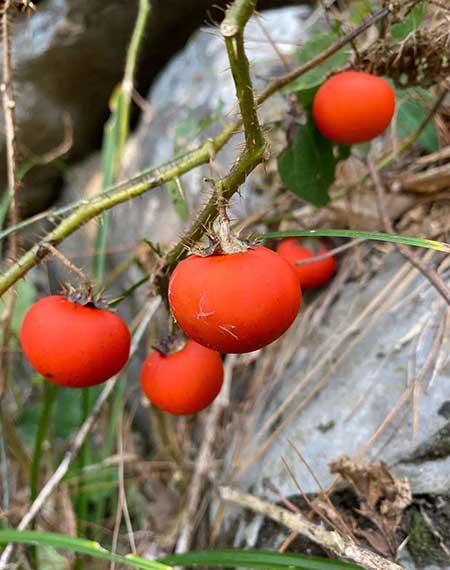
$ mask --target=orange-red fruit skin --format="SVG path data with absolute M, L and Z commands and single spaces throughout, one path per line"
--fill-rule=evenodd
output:
M 154 406 L 173 415 L 187 415 L 196 413 L 202 410 L 212 403 L 220 391 L 223 381 L 223 365 L 220 354 L 205 347 L 189 339 L 184 348 L 177 352 L 167 355 L 156 352 L 149 355 L 144 362 L 141 372 L 141 386 L 147 397 Z
M 270 343 L 282 335 L 294 321 L 301 303 L 301 293 L 295 273 L 290 265 L 276 253 L 264 247 L 258 246 L 241 253 L 217 255 L 206 257 L 192 256 L 179 263 L 172 274 L 169 285 L 169 299 L 172 312 L 179 325 L 188 336 L 204 346 L 224 353 L 241 353 L 254 351 Z
M 317 92 L 313 104 L 313 117 L 318 128 L 325 137 L 337 143 L 346 144 L 355 144 L 368 141 L 380 135 L 390 125 L 395 109 L 395 94 L 392 88 L 383 78 L 361 71 L 345 71 L 335 75 L 323 83 Z
M 321 243 L 316 252 L 302 245 L 300 239 L 295 238 L 288 238 L 280 242 L 277 248 L 277 252 L 292 265 L 300 281 L 301 289 L 313 289 L 318 288 L 326 284 L 332 277 L 336 270 L 336 259 L 332 256 L 327 258 L 303 265 L 296 265 L 296 262 L 318 256 L 328 252 L 328 248 Z
M 128 360 L 130 347 L 130 332 L 121 317 L 107 310 L 77 304 L 62 296 L 56 295 L 45 297 L 33 304 L 26 314 L 20 332 L 20 340 L 24 354 L 34 369 L 51 382 L 64 387 L 79 388 L 97 385 L 109 379 L 121 370 Z

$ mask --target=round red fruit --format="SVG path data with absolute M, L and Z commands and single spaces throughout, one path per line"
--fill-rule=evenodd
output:
M 220 354 L 205 347 L 189 339 L 181 350 L 167 355 L 155 351 L 145 359 L 141 372 L 141 386 L 147 397 L 154 406 L 173 415 L 187 415 L 199 412 L 211 404 L 219 393 L 223 382 L 223 365 Z
M 169 299 L 172 312 L 179 325 L 188 336 L 203 345 L 220 352 L 231 353 L 242 353 L 256 350 L 270 343 L 282 335 L 294 321 L 301 303 L 301 293 L 295 273 L 290 265 L 276 253 L 264 247 L 259 246 L 239 253 L 213 255 L 206 257 L 194 255 L 180 262 L 172 274 L 169 285 Z
M 130 333 L 124 321 L 117 315 L 108 310 L 97 308 L 91 305 L 83 305 L 73 302 L 62 296 L 55 295 L 42 298 L 31 306 L 25 316 L 20 333 L 20 340 L 24 354 L 34 369 L 51 382 L 64 387 L 83 388 L 99 384 L 109 379 L 121 370 L 128 360 L 130 347 Z
M 310 259 L 328 253 L 329 249 L 321 242 L 314 242 L 315 247 L 307 246 L 300 240 L 294 237 L 285 239 L 278 245 L 277 252 L 292 265 L 299 278 L 302 289 L 314 289 L 325 285 L 332 277 L 336 270 L 336 261 L 333 255 L 310 263 L 297 265 L 297 262 Z
M 355 71 L 344 71 L 333 76 L 322 84 L 315 96 L 313 106 L 313 117 L 318 128 L 325 137 L 337 143 L 348 144 L 355 144 L 369 141 L 384 132 L 391 122 L 395 109 L 395 93 L 389 84 L 382 78 L 365 72 Z

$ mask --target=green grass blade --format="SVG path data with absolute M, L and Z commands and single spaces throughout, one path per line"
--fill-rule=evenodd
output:
M 43 444 L 48 434 L 51 414 L 58 388 L 54 385 L 44 381 L 43 388 L 43 402 L 38 427 L 36 434 L 30 476 L 30 494 L 31 502 L 33 502 L 37 495 L 38 491 L 38 484 L 41 460 L 43 452 Z
M 111 109 L 111 115 L 105 126 L 102 151 L 102 162 L 103 178 L 102 189 L 104 193 L 113 186 L 119 174 L 125 146 L 129 134 L 129 130 L 133 85 L 139 53 L 145 37 L 145 31 L 150 13 L 150 0 L 139 0 L 139 9 L 134 29 L 128 49 L 123 80 L 112 96 L 110 105 Z M 110 212 L 103 212 L 99 218 L 99 224 L 95 246 L 94 273 L 96 282 L 100 287 L 104 280 L 106 271 L 106 256 L 107 238 Z M 116 386 L 112 408 L 113 412 L 110 418 L 107 439 L 103 448 L 103 455 L 106 457 L 110 455 L 113 449 L 118 417 L 119 403 L 123 401 L 124 387 L 124 381 L 120 380 Z M 94 518 L 100 529 L 106 508 L 106 502 L 104 498 L 96 503 Z
M 273 239 L 291 237 L 332 237 L 355 238 L 360 238 L 370 240 L 389 242 L 400 245 L 405 245 L 435 250 L 446 253 L 450 253 L 450 244 L 438 241 L 423 238 L 378 232 L 353 230 L 335 229 L 318 229 L 314 230 L 295 230 L 279 232 L 270 232 L 256 236 L 262 239 Z
M 26 544 L 36 546 L 45 546 L 74 552 L 80 555 L 84 555 L 124 565 L 130 568 L 136 568 L 140 570 L 166 570 L 170 567 L 163 563 L 144 559 L 140 557 L 132 555 L 122 556 L 113 554 L 102 547 L 96 542 L 83 539 L 66 536 L 61 534 L 33 531 L 0 530 L 0 544 L 14 543 L 19 544 Z
M 239 567 L 274 570 L 290 569 L 315 570 L 357 570 L 359 567 L 352 564 L 315 557 L 310 557 L 296 554 L 251 550 L 212 550 L 214 551 L 191 552 L 186 554 L 172 555 L 163 558 L 161 562 L 167 563 L 174 566 L 197 566 L 239 568 Z
M 111 109 L 111 115 L 105 126 L 102 151 L 103 171 L 103 183 L 102 188 L 104 192 L 113 185 L 120 170 L 124 149 L 129 133 L 129 129 L 133 83 L 140 48 L 144 40 L 146 27 L 150 11 L 149 0 L 139 0 L 139 9 L 132 37 L 128 49 L 124 76 L 123 81 L 112 96 L 110 105 Z M 107 237 L 109 213 L 104 212 L 99 219 L 99 227 L 96 241 L 94 267 L 96 282 L 101 283 L 105 274 L 105 253 Z
M 309 557 L 296 554 L 249 550 L 219 550 L 199 552 L 194 552 L 178 555 L 170 555 L 159 561 L 150 561 L 134 555 L 122 556 L 113 554 L 102 547 L 96 542 L 55 533 L 32 531 L 0 530 L 0 544 L 12 543 L 51 547 L 57 549 L 61 549 L 96 558 L 125 565 L 131 568 L 136 568 L 140 570 L 166 570 L 174 565 L 239 568 L 240 567 L 273 570 L 294 569 L 309 570 L 356 570 L 360 567 L 348 563 L 316 557 Z
M 112 96 L 111 107 L 112 113 L 105 126 L 104 131 L 102 153 L 102 163 L 103 177 L 102 188 L 104 190 L 113 184 L 115 180 L 117 171 L 121 161 L 121 155 L 119 151 L 119 132 L 120 114 L 122 94 L 121 89 Z M 106 263 L 106 248 L 109 214 L 109 212 L 103 212 L 100 217 L 95 246 L 94 271 L 95 278 L 97 283 L 101 283 L 104 279 Z

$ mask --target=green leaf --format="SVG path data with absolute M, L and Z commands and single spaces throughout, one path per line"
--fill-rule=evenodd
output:
M 297 97 L 300 102 L 305 110 L 311 111 L 312 109 L 314 98 L 318 90 L 319 86 L 314 87 L 305 89 L 297 92 Z
M 290 237 L 332 237 L 355 238 L 396 243 L 396 244 L 405 245 L 430 249 L 446 253 L 450 253 L 450 244 L 438 241 L 422 238 L 377 232 L 354 230 L 328 229 L 317 229 L 313 230 L 297 230 L 278 232 L 269 232 L 256 237 L 263 239 L 272 239 Z
M 243 567 L 250 568 L 257 568 L 273 570 L 280 570 L 284 568 L 310 570 L 355 570 L 360 568 L 353 564 L 315 557 L 309 557 L 297 554 L 250 550 L 212 550 L 214 551 L 194 552 L 177 555 L 169 555 L 160 561 L 176 566 L 197 566 L 239 568 Z
M 62 388 L 57 391 L 56 400 L 53 415 L 54 432 L 56 437 L 66 441 L 80 425 L 81 419 L 81 409 L 82 391 L 70 389 Z
M 333 55 L 322 63 L 301 76 L 288 85 L 285 90 L 289 92 L 307 90 L 319 86 L 331 73 L 345 66 L 349 58 L 350 52 L 348 47 L 343 47 Z M 335 43 L 341 37 L 336 33 L 323 33 L 321 34 L 316 34 L 309 40 L 305 44 L 297 53 L 297 61 L 299 65 L 305 64 Z
M 409 89 L 396 89 L 397 103 L 397 132 L 400 138 L 409 138 L 415 133 L 428 113 L 428 109 L 434 104 L 434 98 L 430 92 L 421 88 L 411 88 Z M 434 121 L 430 120 L 428 124 L 419 137 L 418 142 L 426 151 L 433 152 L 439 149 L 438 135 Z
M 391 26 L 391 34 L 394 41 L 399 42 L 405 39 L 408 35 L 416 30 L 420 26 L 423 21 L 425 17 L 425 2 L 420 2 L 411 10 L 407 17 L 403 19 L 403 21 L 398 23 Z
M 35 545 L 41 547 L 48 547 L 65 550 L 120 564 L 141 570 L 168 570 L 168 566 L 160 562 L 147 560 L 133 555 L 121 556 L 113 554 L 103 548 L 96 542 L 79 538 L 75 538 L 56 533 L 52 533 L 33 531 L 0 530 L 0 544 L 15 543 L 22 544 Z
M 171 201 L 177 213 L 181 220 L 185 221 L 188 219 L 189 215 L 188 205 L 187 204 L 179 176 L 175 178 L 167 183 L 166 187 Z
M 75 390 L 68 388 L 58 388 L 54 405 L 54 410 L 52 414 L 52 433 L 56 441 L 54 451 L 58 451 L 59 445 L 66 441 L 71 437 L 75 430 L 79 429 L 81 418 L 81 406 L 82 390 Z M 33 446 L 37 426 L 39 422 L 39 406 L 26 406 L 16 421 L 21 436 L 24 440 L 25 445 L 29 446 Z M 46 385 L 48 381 L 37 375 L 35 380 L 42 384 Z
M 293 145 L 281 153 L 278 159 L 278 171 L 283 182 L 287 188 L 308 202 L 318 207 L 324 206 L 329 202 L 328 190 L 335 178 L 335 169 L 337 160 L 334 155 L 332 143 L 321 134 L 316 127 L 312 118 L 308 117 L 307 125 L 300 125 Z
M 362 24 L 368 15 L 369 16 L 372 12 L 372 6 L 370 0 L 357 0 L 352 7 L 350 20 L 352 24 L 357 25 L 357 26 Z

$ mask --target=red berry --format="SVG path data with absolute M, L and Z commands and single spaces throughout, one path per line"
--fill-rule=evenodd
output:
M 130 333 L 124 321 L 117 315 L 109 311 L 91 306 L 84 306 L 69 300 L 62 296 L 55 295 L 43 298 L 33 304 L 26 314 L 20 332 L 20 339 L 23 351 L 30 364 L 43 376 L 55 384 L 66 387 L 81 388 L 99 384 L 109 379 L 121 370 L 128 360 L 130 345 Z
M 214 255 L 206 257 L 192 256 L 179 263 L 171 277 L 169 285 L 169 300 L 173 315 L 184 332 L 199 343 L 220 352 L 233 353 L 241 353 L 253 351 L 270 343 L 282 335 L 294 321 L 301 303 L 301 293 L 295 273 L 287 262 L 276 253 L 264 247 L 259 246 L 240 253 Z
M 391 121 L 395 110 L 395 93 L 389 84 L 382 78 L 365 72 L 353 71 L 346 71 L 335 75 L 323 83 L 316 94 L 313 105 L 313 115 L 317 126 L 324 136 L 337 143 L 352 144 L 368 141 L 378 136 L 387 128 Z
M 303 265 L 296 265 L 296 261 L 310 259 L 328 252 L 329 250 L 325 245 L 319 242 L 315 249 L 306 246 L 297 238 L 289 238 L 284 240 L 278 245 L 277 252 L 293 266 L 299 278 L 302 289 L 312 289 L 320 287 L 328 282 L 334 274 L 336 269 L 336 261 L 333 256 L 329 257 Z
M 184 415 L 197 413 L 211 404 L 220 391 L 223 381 L 223 366 L 220 354 L 205 347 L 189 339 L 184 347 L 179 351 L 166 355 L 156 351 L 149 355 L 144 362 L 141 372 L 141 386 L 147 397 L 154 406 L 173 415 Z

